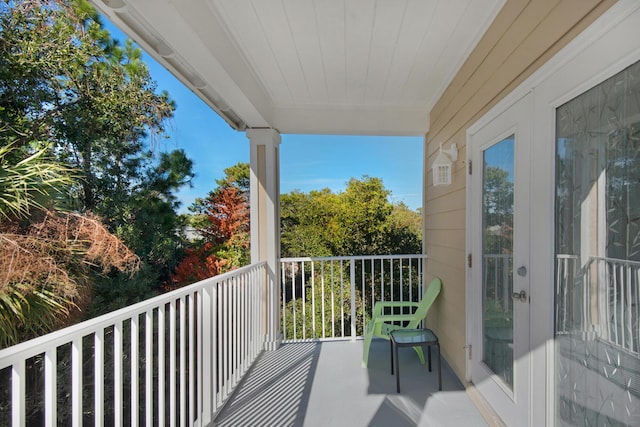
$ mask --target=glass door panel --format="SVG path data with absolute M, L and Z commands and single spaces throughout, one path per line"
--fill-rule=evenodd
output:
M 483 152 L 482 216 L 483 220 L 482 229 L 483 235 L 482 252 L 482 324 L 484 341 L 482 359 L 485 365 L 509 387 L 513 389 L 513 306 L 512 301 L 513 279 L 514 171 L 514 137 L 513 135 L 493 145 Z
M 556 425 L 604 425 L 617 426 L 640 426 L 640 61 L 556 109 L 556 190 L 555 213 L 556 230 L 555 371 Z
M 469 342 L 472 349 L 470 362 L 471 380 L 479 392 L 507 425 L 526 425 L 529 421 L 530 373 L 530 307 L 528 295 L 530 291 L 528 268 L 529 264 L 529 199 L 531 135 L 530 119 L 533 97 L 525 96 L 471 134 L 468 147 L 472 166 L 468 181 L 469 225 L 469 297 L 472 322 L 469 326 Z

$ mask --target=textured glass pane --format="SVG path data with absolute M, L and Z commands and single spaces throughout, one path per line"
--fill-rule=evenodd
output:
M 484 152 L 483 188 L 483 361 L 494 373 L 501 377 L 508 386 L 513 387 L 513 315 L 511 299 L 513 276 L 513 198 L 514 138 L 512 136 L 496 144 Z
M 556 110 L 556 302 L 555 336 L 556 342 L 556 420 L 558 425 L 603 426 L 640 426 L 640 112 L 640 63 L 637 63 L 560 107 Z

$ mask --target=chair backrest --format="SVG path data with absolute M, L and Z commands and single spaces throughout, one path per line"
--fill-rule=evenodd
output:
M 425 294 L 422 299 L 417 309 L 414 313 L 414 319 L 409 322 L 406 328 L 416 328 L 421 321 L 425 318 L 431 306 L 436 299 L 439 294 L 441 290 L 442 284 L 440 278 L 435 277 L 430 283 Z

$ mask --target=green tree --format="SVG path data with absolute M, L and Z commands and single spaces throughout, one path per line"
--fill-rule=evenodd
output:
M 386 220 L 386 234 L 387 240 L 384 244 L 388 253 L 393 253 L 410 254 L 421 252 L 422 236 L 422 217 L 420 212 L 413 211 L 403 202 L 394 205 L 391 213 Z
M 141 60 L 141 51 L 128 41 L 121 47 L 102 26 L 99 16 L 86 0 L 61 0 L 56 2 L 41 0 L 37 1 L 3 3 L 1 16 L 2 38 L 0 45 L 0 101 L 2 118 L 15 130 L 17 142 L 23 144 L 38 140 L 54 142 L 57 156 L 66 163 L 83 172 L 83 179 L 76 190 L 78 208 L 85 210 L 97 210 L 106 197 L 126 191 L 130 185 L 138 180 L 141 165 L 145 160 L 145 141 L 150 132 L 154 135 L 162 135 L 164 121 L 172 115 L 174 106 L 166 93 L 157 94 L 155 82 L 151 78 L 147 67 Z
M 282 257 L 301 256 L 330 256 L 334 254 L 335 246 L 332 241 L 333 237 L 341 227 L 338 215 L 338 195 L 334 194 L 328 189 L 313 191 L 307 194 L 296 191 L 281 195 L 281 243 Z
M 193 175 L 191 161 L 179 150 L 157 156 L 159 140 L 175 108 L 167 93 L 159 93 L 147 67 L 141 59 L 143 53 L 130 41 L 120 44 L 103 28 L 99 15 L 86 0 L 34 0 L 21 2 L 1 2 L 0 7 L 0 125 L 14 147 L 34 152 L 50 146 L 49 154 L 65 167 L 73 169 L 80 175 L 67 194 L 65 206 L 77 212 L 92 212 L 106 218 L 107 225 L 138 253 L 155 274 L 146 273 L 137 279 L 154 289 L 180 257 L 183 243 L 178 231 L 182 225 L 182 219 L 176 212 L 178 204 L 174 194 L 181 185 L 187 185 Z M 111 280 L 116 284 L 130 282 L 129 278 L 112 274 Z
M 389 200 L 390 192 L 384 186 L 381 179 L 364 176 L 361 180 L 351 178 L 345 191 L 334 195 L 329 189 L 314 191 L 307 194 L 295 191 L 281 196 L 281 251 L 283 257 L 296 256 L 378 255 L 383 254 L 421 253 L 421 217 L 419 213 L 412 211 L 402 204 L 393 205 Z
M 484 251 L 488 254 L 508 254 L 512 253 L 513 220 L 513 183 L 509 176 L 509 172 L 499 167 L 486 167 L 483 194 L 485 210 L 484 219 Z

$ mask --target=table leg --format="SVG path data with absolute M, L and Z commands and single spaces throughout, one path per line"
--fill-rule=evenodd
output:
M 394 353 L 393 349 L 394 345 L 393 340 L 392 338 L 389 339 L 390 345 L 390 351 L 391 369 L 391 375 L 395 374 L 394 373 Z
M 397 343 L 394 347 L 395 357 L 395 369 L 396 379 L 397 393 L 400 393 L 400 379 L 399 381 L 400 375 L 399 371 L 398 354 L 398 346 Z
M 428 356 L 428 367 L 430 373 L 432 370 L 432 366 L 431 349 L 431 345 L 429 345 L 427 346 Z
M 442 377 L 441 373 L 442 361 L 441 357 L 440 350 L 439 342 L 436 342 L 437 349 L 438 363 L 438 367 L 439 385 L 439 389 L 441 392 L 442 388 Z

